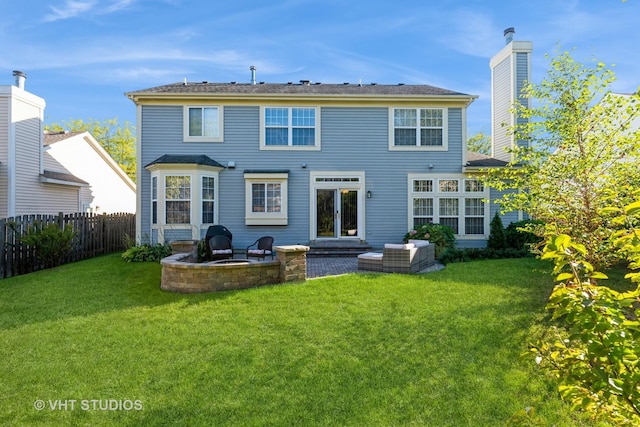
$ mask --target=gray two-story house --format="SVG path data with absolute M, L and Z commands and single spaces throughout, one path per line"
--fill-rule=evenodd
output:
M 138 136 L 138 239 L 154 242 L 202 238 L 211 224 L 223 224 L 233 232 L 234 246 L 246 246 L 262 235 L 272 235 L 280 245 L 335 240 L 362 241 L 375 248 L 389 242 L 400 242 L 407 231 L 425 222 L 445 223 L 455 230 L 460 246 L 484 246 L 489 232 L 489 221 L 497 208 L 488 202 L 495 195 L 472 175 L 487 167 L 501 164 L 495 159 L 466 154 L 466 111 L 476 96 L 426 85 L 384 84 L 329 84 L 307 81 L 276 84 L 256 81 L 256 69 L 251 66 L 251 80 L 246 83 L 181 82 L 126 93 L 137 106 Z M 519 75 L 517 46 L 509 40 L 499 57 L 500 76 L 492 84 L 501 94 L 527 77 Z M 494 107 L 497 115 L 508 111 L 515 96 Z M 516 214 L 505 218 L 507 222 L 518 219 Z

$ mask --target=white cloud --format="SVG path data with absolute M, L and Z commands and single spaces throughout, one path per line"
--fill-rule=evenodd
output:
M 44 22 L 51 22 L 73 18 L 90 13 L 96 15 L 101 15 L 113 13 L 127 8 L 136 2 L 138 0 L 111 0 L 103 7 L 99 7 L 99 4 L 97 0 L 67 0 L 62 6 L 49 6 L 52 12 L 43 18 Z
M 96 4 L 96 0 L 84 1 L 67 0 L 65 4 L 59 7 L 49 6 L 53 13 L 49 14 L 44 17 L 44 22 L 52 22 L 72 18 L 91 10 Z

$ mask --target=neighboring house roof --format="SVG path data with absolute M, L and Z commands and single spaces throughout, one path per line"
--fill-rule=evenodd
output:
M 41 175 L 47 182 L 56 181 L 61 181 L 78 184 L 85 185 L 89 185 L 89 183 L 79 178 L 74 175 L 68 173 L 56 172 L 48 170 L 44 170 Z
M 215 167 L 224 168 L 224 166 L 216 161 L 205 155 L 164 155 L 159 158 L 155 160 L 144 166 L 146 168 L 153 165 L 158 164 L 191 164 Z
M 73 132 L 67 131 L 61 131 L 59 132 L 45 132 L 44 134 L 43 145 L 46 147 L 62 141 L 82 135 L 83 138 L 96 152 L 114 171 L 132 191 L 136 192 L 136 185 L 131 179 L 113 159 L 92 135 L 92 134 L 87 131 L 77 131 Z
M 80 134 L 85 132 L 75 132 L 61 131 L 59 132 L 44 132 L 44 138 L 43 145 L 48 146 L 57 142 L 59 142 L 69 138 Z
M 129 98 L 136 101 L 142 98 L 161 96 L 226 96 L 247 97 L 276 96 L 274 95 L 300 97 L 308 96 L 321 97 L 328 97 L 341 96 L 374 98 L 379 97 L 426 97 L 461 99 L 471 103 L 477 96 L 449 90 L 428 85 L 411 85 L 399 84 L 395 85 L 381 84 L 352 84 L 348 83 L 340 84 L 334 84 L 312 83 L 307 80 L 300 83 L 262 83 L 257 84 L 241 83 L 216 83 L 202 82 L 198 83 L 190 82 L 175 83 L 125 93 Z
M 468 170 L 476 168 L 480 169 L 482 168 L 505 167 L 508 163 L 508 162 L 490 157 L 486 155 L 477 152 L 469 151 L 467 153 L 467 161 L 463 169 Z

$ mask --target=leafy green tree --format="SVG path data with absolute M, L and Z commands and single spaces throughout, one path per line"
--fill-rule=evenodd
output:
M 640 158 L 640 129 L 632 128 L 633 120 L 640 116 L 640 98 L 637 94 L 630 96 L 617 96 L 609 92 L 609 86 L 615 79 L 614 73 L 601 62 L 585 65 L 574 61 L 569 52 L 563 52 L 551 60 L 548 75 L 540 84 L 527 84 L 522 96 L 534 99 L 530 108 L 516 102 L 515 111 L 523 120 L 511 130 L 517 140 L 529 141 L 528 147 L 516 147 L 511 150 L 513 160 L 506 167 L 490 170 L 484 178 L 485 183 L 505 193 L 499 201 L 502 211 L 522 210 L 551 227 L 555 234 L 565 234 L 586 247 L 587 260 L 597 268 L 601 268 L 616 260 L 611 237 L 615 227 L 608 218 L 599 212 L 606 206 L 606 195 L 614 190 L 622 203 L 631 199 L 626 190 L 640 184 L 640 169 L 637 165 Z
M 635 290 L 620 292 L 597 284 L 598 280 L 608 278 L 604 274 L 598 273 L 588 261 L 586 246 L 575 242 L 566 233 L 548 237 L 542 258 L 553 260 L 555 265 L 554 272 L 559 283 L 554 289 L 547 305 L 560 325 L 552 328 L 546 337 L 531 348 L 531 354 L 544 370 L 559 380 L 559 390 L 562 397 L 576 409 L 586 412 L 595 419 L 610 422 L 614 425 L 640 425 L 640 286 L 636 286 Z M 640 284 L 640 222 L 640 200 L 620 208 L 608 206 L 605 210 L 616 215 L 614 220 L 623 227 L 614 234 L 616 250 L 628 259 L 631 272 L 624 276 Z
M 86 122 L 81 119 L 60 122 L 44 126 L 46 131 L 56 132 L 65 130 L 73 132 L 89 131 L 94 137 L 114 160 L 129 176 L 134 182 L 136 179 L 136 149 L 135 128 L 127 121 L 121 126 L 116 118 L 102 121 L 90 119 Z
M 480 132 L 470 137 L 467 141 L 467 150 L 487 155 L 491 155 L 491 136 L 487 135 L 482 132 Z

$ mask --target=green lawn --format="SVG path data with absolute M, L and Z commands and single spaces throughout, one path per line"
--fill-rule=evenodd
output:
M 379 425 L 502 426 L 518 411 L 533 405 L 543 425 L 581 425 L 560 401 L 554 389 L 520 355 L 546 315 L 544 306 L 552 285 L 548 265 L 533 259 L 483 261 L 448 265 L 443 271 L 420 275 L 356 274 L 312 280 L 308 282 L 205 295 L 178 295 L 159 290 L 160 266 L 155 264 L 126 264 L 115 254 L 0 281 L 0 425 L 174 425 L 375 426 Z M 67 410 L 50 407 L 66 400 Z M 118 406 L 115 410 L 101 410 L 99 405 Z M 125 410 L 134 403 L 142 409 Z M 36 410 L 34 406 L 43 403 L 46 409 Z

